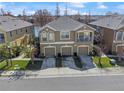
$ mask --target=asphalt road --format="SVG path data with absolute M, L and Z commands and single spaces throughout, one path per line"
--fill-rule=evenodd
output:
M 69 91 L 67 90 L 74 91 L 84 90 L 87 91 L 100 90 L 104 91 L 109 90 L 117 91 L 124 90 L 124 76 L 91 76 L 87 77 L 68 77 L 56 78 L 36 79 L 20 80 L 0 80 L 0 90 L 5 91 L 3 90 L 9 91 L 7 90 L 12 91 L 10 90 L 16 91 L 14 90 L 21 91 L 25 91 L 23 90 L 28 91 L 26 90 L 31 91 L 35 91 L 33 90 L 37 91 L 41 90 L 42 91 L 54 91 L 52 90 L 57 91 L 65 91 L 63 90 Z

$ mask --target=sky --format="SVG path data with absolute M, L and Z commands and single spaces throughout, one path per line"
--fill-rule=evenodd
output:
M 86 14 L 88 14 L 90 10 L 90 14 L 95 15 L 103 15 L 107 12 L 111 11 L 112 12 L 117 12 L 121 14 L 124 14 L 124 2 L 67 2 L 69 3 L 62 2 L 58 2 L 61 13 L 60 11 L 61 16 L 62 15 L 64 15 L 64 12 L 66 4 L 67 4 L 68 14 L 72 15 L 73 14 L 77 14 L 79 11 L 81 15 Z M 1 8 L 4 9 L 6 11 L 10 11 L 11 13 L 15 15 L 22 14 L 22 10 L 23 12 L 24 8 L 27 13 L 27 15 L 31 15 L 35 13 L 36 10 L 43 9 L 48 9 L 51 13 L 53 15 L 55 14 L 56 6 L 56 2 L 0 2 L 0 10 Z

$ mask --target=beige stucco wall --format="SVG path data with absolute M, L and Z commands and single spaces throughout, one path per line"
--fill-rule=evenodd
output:
M 102 32 L 103 30 L 103 37 L 105 44 L 109 50 L 112 50 L 113 39 L 114 35 L 114 31 L 112 29 L 104 28 L 103 28 Z

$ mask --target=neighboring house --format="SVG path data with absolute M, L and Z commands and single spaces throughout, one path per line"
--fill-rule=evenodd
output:
M 40 32 L 40 40 L 41 54 L 47 56 L 56 56 L 60 54 L 63 55 L 71 55 L 75 54 L 80 55 L 88 55 L 90 51 L 92 51 L 93 42 L 94 38 L 94 33 L 95 29 L 87 25 L 74 20 L 66 16 L 62 17 L 60 17 L 57 19 L 49 23 L 42 27 L 42 28 Z
M 103 36 L 104 44 L 108 51 L 106 52 L 108 53 L 113 52 L 111 53 L 123 54 L 124 52 L 124 16 L 115 15 L 111 16 L 105 17 L 94 22 L 89 23 L 92 25 L 98 26 L 95 28 L 98 28 L 101 32 Z
M 21 20 L 17 19 L 13 17 L 7 16 L 0 16 L 0 44 L 7 44 L 9 43 L 11 45 L 20 45 L 27 44 L 29 41 L 32 35 L 33 31 L 33 25 L 31 23 Z

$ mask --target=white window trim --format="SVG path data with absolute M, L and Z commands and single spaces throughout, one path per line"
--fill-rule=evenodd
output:
M 78 36 L 78 40 L 79 38 L 79 34 L 83 32 L 86 33 L 84 32 L 89 32 L 90 33 L 91 31 L 92 35 L 92 42 L 93 40 L 94 35 L 93 31 L 87 30 L 83 31 L 79 31 L 77 32 Z
M 48 34 L 51 33 L 53 34 L 53 41 L 55 41 L 55 33 L 51 31 L 43 31 L 41 33 L 41 38 L 42 42 L 43 40 L 42 36 L 44 32 L 47 33 L 46 36 L 46 37 L 48 40 L 43 42 L 48 42 L 52 40 L 49 40 L 49 37 Z
M 118 32 L 122 32 L 123 31 L 118 31 L 116 34 L 116 41 L 123 41 L 124 36 L 124 32 L 123 32 L 121 40 L 117 40 L 118 34 Z
M 55 33 L 51 31 L 49 31 L 49 35 L 51 32 L 53 35 L 53 40 L 52 41 L 55 41 Z M 51 40 L 48 39 L 48 41 L 51 41 Z M 49 37 L 48 36 L 48 38 L 49 38 Z
M 44 30 L 41 34 L 41 39 L 43 42 L 43 36 L 42 38 L 43 34 L 44 33 L 48 33 L 45 31 Z M 46 36 L 47 38 L 47 35 Z
M 63 32 L 67 32 L 68 31 L 63 31 L 61 32 L 60 33 L 60 40 L 66 40 L 70 40 L 70 32 L 68 32 L 69 34 L 69 38 L 67 39 L 68 38 L 64 39 L 61 37 L 61 36 Z

